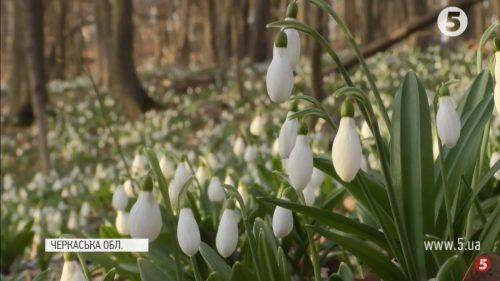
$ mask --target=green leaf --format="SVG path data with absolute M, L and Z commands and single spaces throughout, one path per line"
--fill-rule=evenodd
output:
M 246 266 L 242 263 L 238 261 L 233 266 L 231 276 L 231 281 L 254 281 L 257 279 L 256 278 L 253 272 Z
M 346 263 L 342 262 L 339 267 L 337 274 L 341 277 L 343 281 L 354 281 L 354 274 Z
M 334 208 L 341 202 L 344 197 L 346 193 L 346 189 L 344 187 L 340 187 L 336 189 L 325 199 L 325 200 L 321 206 L 322 209 L 325 209 L 330 210 Z
M 355 235 L 365 240 L 368 240 L 376 244 L 388 252 L 390 251 L 384 236 L 381 232 L 367 225 L 330 211 L 314 207 L 310 207 L 279 199 L 271 198 L 259 198 L 259 199 L 291 210 L 294 212 L 303 214 L 327 226 L 343 232 Z
M 280 272 L 281 276 L 281 280 L 286 281 L 291 281 L 291 275 L 288 269 L 288 262 L 285 254 L 282 248 L 280 246 L 278 249 L 278 265 Z
M 165 272 L 159 267 L 147 260 L 142 258 L 137 259 L 138 268 L 139 266 L 140 276 L 142 281 L 156 281 L 175 280 Z
M 441 266 L 438 271 L 436 276 L 436 280 L 441 281 L 448 281 L 461 280 L 465 272 L 465 263 L 462 256 L 458 255 L 454 255 L 447 259 Z
M 338 244 L 364 262 L 384 280 L 392 280 L 397 281 L 408 280 L 401 270 L 401 269 L 391 262 L 390 258 L 382 254 L 380 250 L 374 248 L 368 243 L 360 239 L 348 236 L 344 234 L 334 231 L 329 231 L 323 228 L 316 226 L 306 226 L 308 227 L 317 233 Z
M 394 100 L 391 134 L 391 173 L 399 207 L 399 211 L 402 215 L 404 225 L 401 229 L 405 230 L 402 236 L 407 236 L 411 249 L 406 248 L 403 252 L 407 259 L 410 259 L 409 266 L 413 266 L 413 272 L 419 280 L 426 275 L 426 269 L 423 242 L 424 233 L 433 233 L 434 225 L 434 202 L 435 196 L 433 158 L 430 112 L 427 96 L 424 88 L 418 78 L 413 72 L 409 72 L 406 76 L 403 83 Z
M 492 250 L 493 246 L 498 239 L 500 231 L 500 197 L 498 197 L 496 206 L 492 213 L 488 217 L 487 221 L 482 230 L 479 239 L 481 242 L 481 253 L 488 252 Z
M 258 245 L 258 249 L 257 249 L 259 261 L 261 262 L 261 268 L 265 271 L 263 275 L 266 280 L 272 281 L 279 280 L 279 268 L 278 268 L 276 256 L 273 251 L 277 248 L 272 248 L 267 241 L 266 235 L 264 229 L 260 228 L 257 236 L 256 234 Z
M 50 272 L 50 269 L 48 269 L 38 274 L 32 281 L 41 281 L 48 280 L 48 276 Z M 102 281 L 106 281 L 108 280 L 104 280 Z
M 167 218 L 164 218 L 164 222 L 167 222 L 169 220 L 173 220 L 174 214 L 173 216 L 173 211 L 171 205 L 168 190 L 168 185 L 166 180 L 160 168 L 158 160 L 154 151 L 150 149 L 146 149 L 146 154 L 148 158 L 150 166 L 157 180 L 159 186 L 160 192 L 163 198 L 164 203 L 166 206 Z
M 200 248 L 200 253 L 210 268 L 218 274 L 223 280 L 228 281 L 231 279 L 231 268 L 227 264 L 210 246 L 203 242 L 202 241 Z
M 113 268 L 107 272 L 103 280 L 104 281 L 114 281 L 115 277 L 116 270 L 117 269 Z
M 463 99 L 459 106 L 459 111 L 461 114 L 462 119 L 473 110 L 474 110 L 477 105 L 483 100 L 485 96 L 493 91 L 493 80 L 488 70 L 486 69 L 480 72 L 475 79 L 465 95 L 465 99 Z
M 209 275 L 209 277 L 205 280 L 208 281 L 224 281 L 224 279 L 216 272 L 214 272 Z

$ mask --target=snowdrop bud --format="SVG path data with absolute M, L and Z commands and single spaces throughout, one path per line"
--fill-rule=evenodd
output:
M 316 190 L 317 186 L 312 185 L 311 182 L 310 182 L 302 192 L 304 196 L 305 202 L 307 206 L 311 206 L 313 205 L 316 198 Z
M 342 107 L 342 117 L 340 123 L 339 128 L 332 145 L 332 159 L 334 168 L 336 172 L 343 181 L 348 182 L 352 181 L 360 168 L 362 159 L 362 151 L 359 137 L 356 131 L 354 119 L 352 118 L 354 114 L 354 108 L 351 102 L 347 100 L 344 103 Z
M 289 210 L 285 208 L 278 206 L 276 206 L 273 216 L 272 224 L 274 235 L 278 238 L 282 238 L 288 235 L 293 229 L 293 216 L 292 211 Z M 280 198 L 285 201 L 289 201 L 289 199 L 285 197 Z
M 439 97 L 439 105 L 436 117 L 436 123 L 438 135 L 442 142 L 447 148 L 451 148 L 455 146 L 458 141 L 460 134 L 461 124 L 459 115 L 456 111 L 454 102 L 450 96 L 446 86 L 442 86 L 439 92 L 444 95 Z
M 210 201 L 219 203 L 223 201 L 225 198 L 225 191 L 221 184 L 219 179 L 217 177 L 213 177 L 210 182 L 210 183 L 208 187 L 208 196 Z
M 263 118 L 259 113 L 252 121 L 250 125 L 250 132 L 252 135 L 259 136 L 263 134 L 264 132 L 264 130 L 265 122 Z
M 297 30 L 288 28 L 284 32 L 286 33 L 287 37 L 287 49 L 286 47 L 288 59 L 292 70 L 295 69 L 298 63 L 300 56 L 301 45 L 299 32 Z
M 313 168 L 313 170 L 311 178 L 308 184 L 310 184 L 315 187 L 320 187 L 322 184 L 325 178 L 325 177 L 324 173 L 320 170 L 316 168 Z
M 279 143 L 279 153 L 281 158 L 288 158 L 295 144 L 299 128 L 299 124 L 297 119 L 288 119 L 294 112 L 291 111 L 287 113 L 287 117 L 280 130 L 278 139 Z
M 177 168 L 175 174 L 174 178 L 172 182 L 169 187 L 169 195 L 172 206 L 177 206 L 178 201 L 180 193 L 185 184 L 192 178 L 192 174 L 191 172 L 185 163 L 180 163 Z
M 173 172 L 175 168 L 174 164 L 170 161 L 164 156 L 160 159 L 159 165 L 163 175 L 166 179 L 169 179 L 173 176 Z
M 246 147 L 244 155 L 244 160 L 249 163 L 250 163 L 256 160 L 258 153 L 258 148 L 252 145 Z
M 124 190 L 127 196 L 131 198 L 135 197 L 138 191 L 137 188 L 130 178 L 129 180 L 125 181 L 124 186 L 123 184 Z
M 238 240 L 238 225 L 237 214 L 233 208 L 226 208 L 223 213 L 219 224 L 217 233 L 216 238 L 216 247 L 219 254 L 225 258 L 229 257 L 235 250 L 237 246 Z
M 208 178 L 208 172 L 206 167 L 203 164 L 197 169 L 196 174 L 196 178 L 200 184 L 201 185 L 203 186 L 207 180 Z
M 131 171 L 134 176 L 140 176 L 144 175 L 147 171 L 147 169 L 148 161 L 146 157 L 140 154 L 136 154 L 134 158 L 133 162 L 131 166 Z
M 180 209 L 179 218 L 177 229 L 177 236 L 180 248 L 186 255 L 191 256 L 195 255 L 198 251 L 201 241 L 199 228 L 191 209 L 187 208 Z
M 490 168 L 492 168 L 496 163 L 496 162 L 500 160 L 500 154 L 499 152 L 495 152 L 491 155 L 490 164 Z M 499 170 L 495 172 L 494 177 L 498 180 L 500 180 L 500 170 Z
M 152 193 L 153 186 L 151 177 L 147 176 L 143 184 L 142 189 L 135 204 L 131 208 L 128 221 L 128 228 L 132 238 L 147 238 L 150 242 L 154 241 L 161 232 L 162 224 L 162 219 L 159 206 Z
M 291 152 L 289 157 L 286 163 L 286 170 L 288 174 L 291 185 L 297 190 L 300 191 L 304 189 L 308 183 L 311 178 L 313 170 L 313 156 L 310 147 L 307 135 L 307 126 L 303 123 L 299 133 L 296 139 L 295 145 Z
M 276 138 L 273 143 L 272 146 L 271 152 L 273 156 L 279 155 L 279 138 Z
M 289 99 L 293 89 L 294 84 L 294 80 L 292 68 L 288 58 L 287 41 L 287 36 L 285 32 L 281 31 L 278 35 L 275 44 L 273 58 L 266 73 L 266 85 L 268 94 L 273 102 L 281 103 Z
M 86 279 L 82 268 L 81 267 L 79 262 L 74 255 L 75 254 L 68 253 L 64 253 L 64 261 L 61 278 L 60 281 L 86 281 Z
M 234 154 L 237 156 L 241 156 L 244 154 L 245 150 L 245 145 L 244 140 L 240 137 L 238 137 L 235 141 L 233 149 Z
M 113 194 L 112 203 L 113 208 L 117 211 L 121 211 L 126 209 L 128 202 L 128 198 L 126 193 L 123 187 L 122 186 L 118 186 L 114 192 Z
M 497 84 L 500 83 L 500 37 L 499 39 L 498 37 L 494 39 L 495 61 L 495 80 Z
M 128 212 L 126 212 L 122 210 L 118 210 L 117 215 L 115 222 L 115 225 L 117 230 L 120 235 L 127 235 L 129 234 L 129 230 L 128 225 L 129 216 Z

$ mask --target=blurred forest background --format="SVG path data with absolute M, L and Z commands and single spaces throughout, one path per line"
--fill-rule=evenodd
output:
M 272 53 L 273 31 L 266 29 L 266 24 L 281 18 L 289 1 L 285 0 L 58 0 L 1 0 L 1 103 L 3 132 L 37 124 L 40 151 L 47 151 L 45 118 L 58 112 L 51 112 L 51 98 L 46 85 L 53 80 L 73 80 L 78 77 L 92 75 L 100 89 L 109 89 L 109 93 L 123 106 L 124 113 L 133 120 L 148 110 L 168 108 L 170 104 L 157 102 L 148 92 L 143 82 L 155 83 L 166 89 L 175 90 L 181 94 L 188 88 L 215 85 L 220 88 L 231 78 L 235 81 L 240 94 L 244 95 L 241 84 L 247 79 L 241 69 L 247 67 L 258 73 L 263 73 Z M 400 42 L 424 49 L 432 44 L 446 44 L 452 48 L 460 40 L 473 49 L 480 35 L 500 15 L 500 1 L 490 0 L 351 0 L 347 1 L 331 1 L 332 6 L 343 17 L 367 56 L 383 51 Z M 357 61 L 347 49 L 345 39 L 333 22 L 307 1 L 300 1 L 298 19 L 316 28 L 328 38 L 340 53 L 347 67 L 355 66 Z M 469 26 L 465 34 L 458 39 L 441 38 L 435 22 L 439 11 L 446 5 L 459 6 L 465 10 L 469 18 Z M 322 62 L 321 46 L 303 35 L 303 49 L 311 68 L 310 82 L 314 95 L 320 99 L 325 96 L 322 78 L 335 72 L 335 68 Z M 48 153 L 42 153 L 44 170 L 48 171 L 50 166 Z

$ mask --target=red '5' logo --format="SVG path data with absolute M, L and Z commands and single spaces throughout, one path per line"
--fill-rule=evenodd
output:
M 478 272 L 482 272 L 483 273 L 488 272 L 491 268 L 491 261 L 488 257 L 484 256 L 482 256 L 477 259 L 475 264 L 475 268 Z

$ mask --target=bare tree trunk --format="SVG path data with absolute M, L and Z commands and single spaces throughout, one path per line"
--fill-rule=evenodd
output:
M 409 11 L 410 13 L 410 17 L 417 17 L 424 16 L 428 11 L 428 5 L 426 0 L 409 0 L 410 2 L 410 7 Z M 412 41 L 413 45 L 417 46 L 421 48 L 425 48 L 429 45 L 430 38 L 429 34 L 426 34 L 422 32 L 423 33 L 418 33 L 414 35 L 411 41 Z
M 178 32 L 178 41 L 176 53 L 177 53 L 177 64 L 181 67 L 188 67 L 190 62 L 190 53 L 191 51 L 189 38 L 190 20 L 190 0 L 185 0 L 181 2 L 180 20 L 180 24 Z
M 142 113 L 159 106 L 147 94 L 141 84 L 136 72 L 133 56 L 133 31 L 132 12 L 133 14 L 132 0 L 114 0 L 112 8 L 112 34 L 110 58 L 110 79 L 111 89 L 110 93 L 113 95 L 123 104 L 125 112 L 129 118 L 136 118 Z
M 108 0 L 94 0 L 94 9 L 96 22 L 97 44 L 97 61 L 99 73 L 99 80 L 100 84 L 109 87 L 109 61 L 111 46 L 111 6 Z
M 266 60 L 268 55 L 269 45 L 267 38 L 266 26 L 269 21 L 270 17 L 270 13 L 271 1 L 267 0 L 256 0 L 255 5 L 254 16 L 255 20 L 253 24 L 253 27 L 251 43 L 252 48 L 251 51 L 251 57 L 254 62 L 261 62 Z
M 374 40 L 374 15 L 373 4 L 374 0 L 364 0 L 364 26 L 363 43 L 368 43 Z
M 59 17 L 57 27 L 57 38 L 56 67 L 55 76 L 60 79 L 65 79 L 66 59 L 66 44 L 65 27 L 67 23 L 67 16 L 69 1 L 65 0 L 59 0 Z
M 166 43 L 166 14 L 163 2 L 157 2 L 155 7 L 156 11 L 155 26 L 156 31 L 154 60 L 157 67 L 160 66 L 163 59 L 163 47 Z
M 232 3 L 231 11 L 231 33 L 232 57 L 235 75 L 238 92 L 241 98 L 243 94 L 243 87 L 241 75 L 240 54 L 239 50 L 240 50 L 239 38 L 240 30 L 241 30 L 239 18 L 239 14 L 240 8 L 237 1 Z
M 210 63 L 215 64 L 218 62 L 217 46 L 216 29 L 217 22 L 216 7 L 215 0 L 203 0 L 202 3 L 202 8 L 204 11 L 204 35 L 207 58 Z
M 47 94 L 45 82 L 44 58 L 43 11 L 43 5 L 42 1 L 36 0 L 24 0 L 25 8 L 26 30 L 27 62 L 28 60 L 28 71 L 30 78 L 31 98 L 31 102 L 33 106 L 38 130 L 38 141 L 40 157 L 43 171 L 48 174 L 51 168 L 47 136 L 45 109 L 47 102 Z
M 312 57 L 311 62 L 311 82 L 314 96 L 316 99 L 321 101 L 324 97 L 323 84 L 323 77 L 321 61 L 322 57 L 322 49 L 320 45 L 315 39 L 312 44 L 311 52 Z M 324 26 L 323 21 L 324 16 L 322 10 L 314 6 L 315 18 L 315 28 L 320 34 L 324 34 Z

